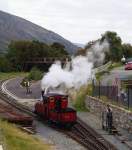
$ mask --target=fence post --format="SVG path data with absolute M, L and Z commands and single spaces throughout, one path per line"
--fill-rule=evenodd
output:
M 118 85 L 116 91 L 117 100 L 117 104 L 119 104 L 119 92 Z
M 127 93 L 128 97 L 127 99 L 128 101 L 128 110 L 129 108 L 129 85 L 128 87 Z
M 100 97 L 100 90 L 101 86 L 100 88 L 101 84 L 100 86 L 100 79 L 99 82 L 99 99 Z
M 94 85 L 95 87 L 94 82 L 94 78 L 92 81 L 92 96 L 94 96 L 95 89 Z
M 107 84 L 106 88 L 107 92 L 106 93 L 106 97 L 109 98 L 109 85 Z

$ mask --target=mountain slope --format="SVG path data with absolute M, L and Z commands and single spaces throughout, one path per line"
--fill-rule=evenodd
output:
M 39 26 L 33 23 L 19 17 L 6 13 L 2 11 L 0 11 L 0 51 L 7 49 L 8 45 L 9 44 L 11 40 L 38 40 L 44 42 L 48 44 L 50 44 L 54 42 L 58 42 L 64 45 L 67 51 L 71 54 L 75 53 L 78 47 L 76 46 L 72 43 L 65 39 L 59 35 L 53 32 Z
M 85 46 L 85 44 L 75 43 L 74 44 L 80 48 L 84 48 Z

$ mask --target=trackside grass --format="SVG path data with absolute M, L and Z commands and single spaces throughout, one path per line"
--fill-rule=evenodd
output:
M 120 62 L 115 62 L 113 63 L 109 66 L 108 71 L 112 71 L 111 70 L 122 66 L 124 65 Z
M 51 150 L 51 146 L 47 144 L 44 144 L 44 142 L 36 138 L 35 137 L 24 132 L 23 132 L 14 125 L 11 124 L 0 120 L 0 127 L 3 139 L 3 141 L 5 144 L 5 146 L 3 146 L 7 149 L 5 150 Z
M 110 74 L 110 70 L 111 71 L 116 68 L 123 66 L 124 65 L 120 62 L 113 62 L 107 69 L 107 70 L 100 72 L 96 73 L 96 78 L 97 80 L 101 80 L 101 77 L 106 74 Z
M 77 93 L 75 97 L 74 104 L 73 105 L 76 109 L 78 111 L 89 111 L 85 106 L 85 100 L 87 93 L 89 95 L 93 94 L 91 93 L 92 91 L 92 86 L 90 83 L 89 85 L 81 87 L 79 91 Z
M 0 80 L 5 80 L 10 78 L 14 78 L 19 76 L 22 77 L 26 77 L 24 76 L 28 75 L 28 73 L 22 72 L 12 72 L 6 73 L 0 72 Z

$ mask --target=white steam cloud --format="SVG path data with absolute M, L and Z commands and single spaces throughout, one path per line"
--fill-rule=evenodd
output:
M 103 62 L 105 57 L 105 53 L 109 51 L 109 44 L 106 39 L 105 41 L 104 39 L 103 43 L 100 43 L 100 41 L 97 41 L 94 45 L 93 44 L 91 48 L 87 50 L 87 54 L 89 61 L 94 62 L 92 63 L 96 66 L 100 66 Z
M 105 52 L 108 51 L 109 47 L 109 45 L 107 41 L 102 42 L 104 43 L 97 42 L 91 47 L 90 51 L 88 51 L 86 56 L 77 56 L 72 58 L 71 62 L 67 62 L 67 63 L 63 69 L 60 62 L 58 62 L 54 63 L 49 69 L 49 72 L 45 75 L 44 76 L 42 80 L 41 85 L 42 90 L 49 89 L 53 91 L 59 89 L 59 91 L 64 92 L 64 89 L 72 89 L 70 88 L 78 89 L 82 86 L 85 85 L 92 79 L 93 75 L 93 67 L 94 63 L 101 64 L 103 61 L 105 56 Z

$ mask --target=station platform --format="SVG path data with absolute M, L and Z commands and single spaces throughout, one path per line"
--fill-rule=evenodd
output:
M 102 135 L 103 138 L 104 136 L 104 140 L 105 139 L 115 146 L 117 149 L 122 150 L 132 150 L 132 134 L 128 134 L 127 131 L 121 130 L 123 129 L 118 129 L 118 130 L 120 134 L 120 136 L 118 135 L 111 135 L 106 131 L 102 130 L 102 123 L 101 119 L 98 118 L 94 113 L 88 112 L 79 112 L 77 113 L 78 117 L 79 117 L 87 124 L 93 128 L 96 132 Z

